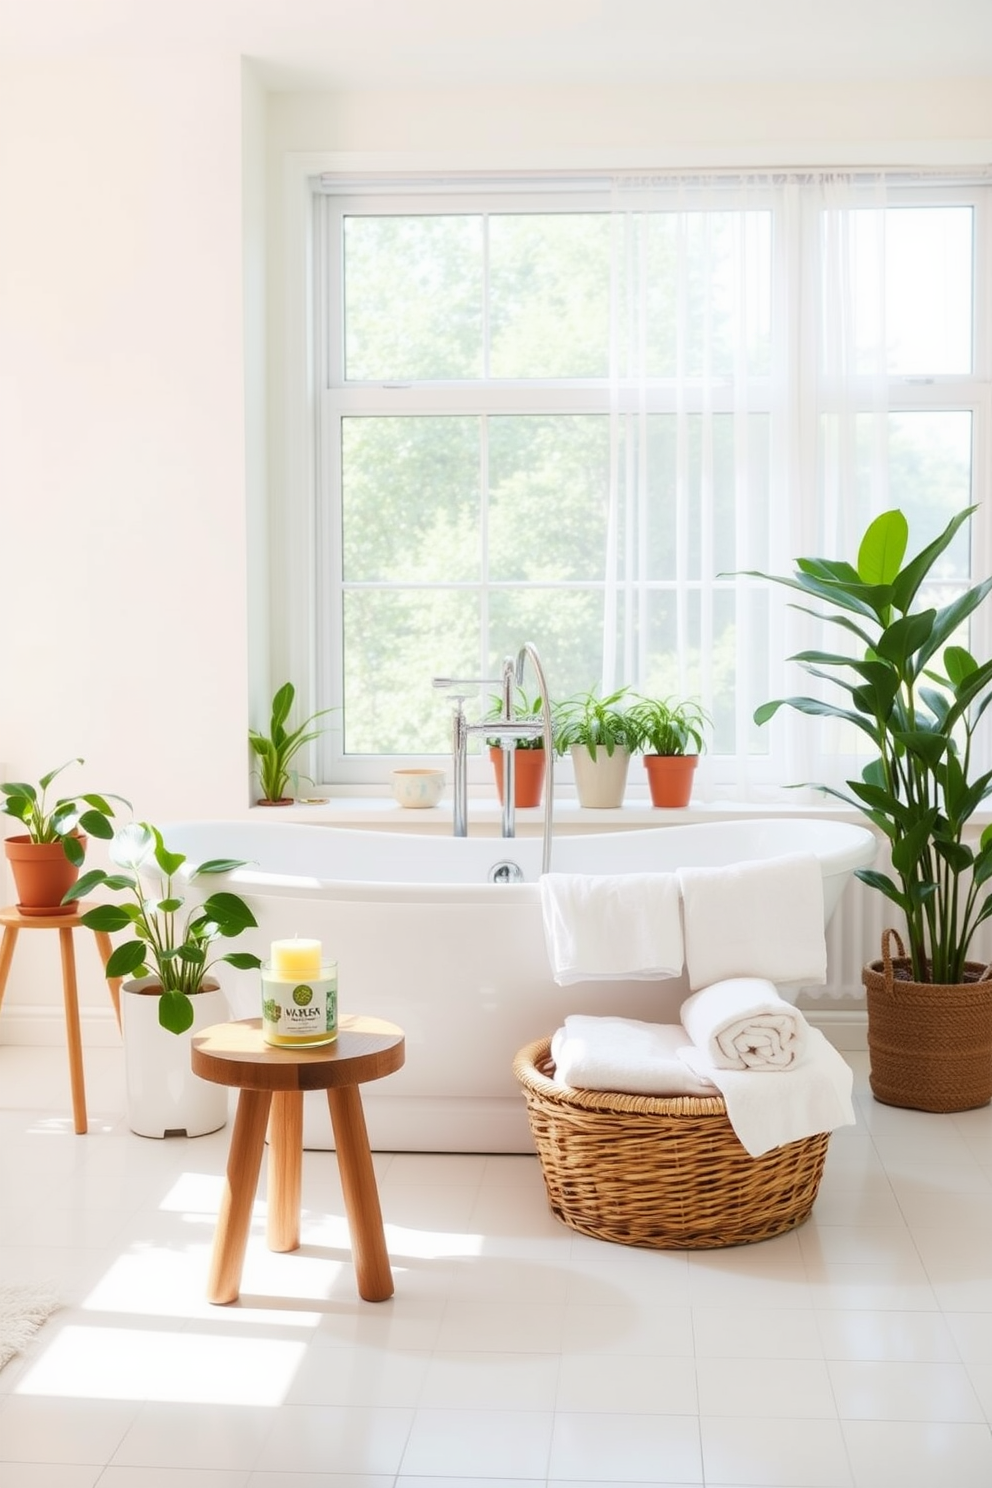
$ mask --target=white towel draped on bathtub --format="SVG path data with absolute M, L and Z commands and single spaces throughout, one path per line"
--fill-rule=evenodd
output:
M 569 1015 L 551 1039 L 551 1053 L 556 1067 L 555 1082 L 574 1088 L 658 1096 L 717 1095 L 717 1088 L 711 1080 L 695 1073 L 679 1053 L 691 1042 L 680 1024 L 657 1024 L 611 1016 Z
M 555 982 L 562 986 L 580 980 L 653 979 L 680 975 L 684 963 L 678 880 L 676 874 L 641 874 L 599 875 L 550 873 L 540 877 L 540 888 L 546 945 Z
M 822 874 L 818 860 L 811 854 L 792 854 L 765 860 L 745 861 L 719 868 L 681 868 L 678 873 L 683 902 L 686 966 L 692 992 L 732 977 L 761 977 L 779 985 L 823 984 L 826 980 L 826 952 Z
M 788 1071 L 801 1061 L 806 1051 L 809 1025 L 801 1012 L 781 997 L 771 981 L 754 977 L 741 977 L 721 981 L 693 993 L 681 1006 L 680 1017 L 692 1043 L 717 1067 L 736 1070 Z
M 743 1147 L 753 1158 L 780 1146 L 856 1122 L 851 1096 L 854 1071 L 817 1028 L 808 1027 L 806 1057 L 788 1071 L 729 1070 L 715 1066 L 694 1044 L 679 1053 L 698 1077 L 711 1079 L 722 1094 L 730 1123 Z

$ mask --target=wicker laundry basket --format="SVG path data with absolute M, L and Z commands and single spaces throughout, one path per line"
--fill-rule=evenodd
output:
M 722 1097 L 653 1097 L 577 1090 L 554 1084 L 549 1038 L 521 1048 L 512 1067 L 525 1095 L 531 1128 L 553 1214 L 576 1231 L 615 1243 L 661 1249 L 715 1248 L 762 1241 L 800 1225 L 809 1217 L 823 1172 L 830 1133 L 821 1133 L 752 1158 L 731 1129 Z

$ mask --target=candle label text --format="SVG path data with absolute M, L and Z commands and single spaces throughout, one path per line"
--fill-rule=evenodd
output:
M 337 1034 L 337 975 L 316 978 L 306 982 L 271 978 L 262 973 L 262 1011 L 264 1036 L 268 1042 L 327 1042 Z

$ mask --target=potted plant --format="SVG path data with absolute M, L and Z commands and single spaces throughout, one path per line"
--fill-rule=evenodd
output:
M 248 905 L 232 892 L 216 892 L 187 909 L 175 882 L 186 856 L 168 850 L 158 829 L 145 822 L 129 825 L 116 834 L 109 854 L 121 873 L 94 869 L 84 874 L 66 896 L 68 903 L 97 888 L 129 892 L 132 903 L 99 905 L 82 914 L 80 923 L 100 932 L 130 931 L 133 936 L 116 946 L 106 966 L 107 977 L 124 977 L 122 1011 L 129 1123 L 138 1134 L 156 1136 L 183 1129 L 189 1137 L 219 1128 L 227 1118 L 227 1090 L 199 1079 L 191 1072 L 189 1042 L 194 1031 L 227 1018 L 227 1000 L 209 970 L 221 960 L 241 969 L 260 969 L 260 957 L 248 952 L 230 952 L 207 960 L 213 941 L 234 938 L 258 923 Z M 186 876 L 189 882 L 242 867 L 241 861 L 214 859 L 195 866 Z
M 538 732 L 527 732 L 510 740 L 514 753 L 514 803 L 517 808 L 538 807 L 541 803 L 546 772 L 543 736 Z M 541 700 L 539 696 L 531 698 L 524 689 L 517 687 L 514 700 L 514 719 L 536 724 L 541 712 Z M 501 804 L 504 796 L 504 774 L 503 751 L 506 741 L 496 736 L 487 740 L 499 798 Z M 502 719 L 502 698 L 493 696 L 487 718 L 495 722 Z
M 287 681 L 277 691 L 273 697 L 268 735 L 249 728 L 249 745 L 259 762 L 257 773 L 262 794 L 257 804 L 269 806 L 292 804 L 294 797 L 286 795 L 291 779 L 296 787 L 299 778 L 291 768 L 291 763 L 301 748 L 320 736 L 324 728 L 313 726 L 317 719 L 335 710 L 329 707 L 315 712 L 296 727 L 286 727 L 295 698 L 295 687 Z
M 558 704 L 555 710 L 555 752 L 563 756 L 566 751 L 571 755 L 578 798 L 581 806 L 601 809 L 621 806 L 624 796 L 631 752 L 636 748 L 636 734 L 629 709 L 625 704 L 630 690 L 625 686 L 605 697 L 600 697 L 593 691 L 579 694 Z
M 12 868 L 20 913 L 31 916 L 58 913 L 67 890 L 76 882 L 85 855 L 86 834 L 109 841 L 113 836 L 111 799 L 131 808 L 121 797 L 89 793 L 61 797 L 49 804 L 46 792 L 56 777 L 71 764 L 85 764 L 81 758 L 75 758 L 42 776 L 37 787 L 29 783 L 12 782 L 1 785 L 0 812 L 23 824 L 27 831 L 5 839 L 5 852 Z M 67 907 L 65 912 L 77 912 L 75 903 Z
M 935 540 L 906 562 L 909 528 L 901 510 L 887 511 L 867 526 L 854 564 L 826 558 L 799 559 L 793 577 L 767 576 L 826 606 L 812 612 L 855 639 L 851 652 L 803 651 L 792 657 L 811 675 L 839 687 L 846 696 L 842 704 L 803 695 L 765 703 L 754 719 L 763 724 L 785 705 L 811 716 L 842 720 L 868 737 L 875 755 L 845 790 L 819 787 L 862 813 L 887 840 L 893 876 L 871 868 L 856 869 L 858 878 L 884 894 L 900 914 L 909 955 L 891 955 L 892 931 L 883 936 L 883 958 L 865 967 L 872 1090 L 881 1102 L 929 1110 L 962 1110 L 992 1100 L 992 982 L 981 980 L 986 968 L 968 958 L 975 931 L 992 913 L 992 826 L 977 834 L 969 824 L 992 788 L 992 772 L 976 764 L 975 727 L 992 701 L 992 661 L 979 662 L 957 640 L 962 625 L 992 591 L 990 577 L 942 606 L 919 600 L 921 587 L 975 506 L 958 513 Z
M 640 697 L 630 709 L 636 747 L 643 752 L 652 803 L 655 807 L 683 807 L 688 805 L 699 755 L 705 747 L 705 731 L 710 723 L 709 715 L 696 700 L 659 699 Z

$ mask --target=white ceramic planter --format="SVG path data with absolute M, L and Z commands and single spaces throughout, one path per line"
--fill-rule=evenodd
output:
M 154 977 L 123 982 L 121 1003 L 128 1121 L 131 1130 L 139 1135 L 157 1138 L 183 1133 L 190 1138 L 223 1128 L 228 1118 L 228 1088 L 203 1080 L 192 1073 L 190 1047 L 193 1034 L 208 1026 L 229 1019 L 227 999 L 222 989 L 203 991 L 192 998 L 195 1019 L 191 1028 L 178 1036 L 161 1027 L 158 1021 L 159 996 L 138 989 L 155 984 Z
M 615 748 L 612 755 L 607 754 L 605 748 L 599 747 L 593 760 L 586 745 L 574 745 L 570 750 L 579 803 L 582 807 L 603 809 L 621 807 L 626 787 L 630 755 L 626 749 Z

